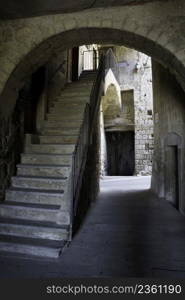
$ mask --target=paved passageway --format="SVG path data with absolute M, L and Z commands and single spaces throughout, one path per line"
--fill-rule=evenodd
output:
M 164 200 L 156 198 L 149 189 L 150 183 L 150 177 L 106 177 L 101 182 L 101 192 L 98 200 L 92 206 L 81 228 L 68 248 L 66 248 L 62 256 L 57 260 L 53 260 L 22 258 L 12 256 L 10 257 L 0 255 L 0 278 L 11 277 L 30 277 L 39 278 L 72 277 L 167 277 L 185 277 L 185 217 L 180 214 L 177 210 Z

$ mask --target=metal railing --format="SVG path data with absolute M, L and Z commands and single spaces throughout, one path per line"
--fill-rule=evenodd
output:
M 86 104 L 86 105 L 83 122 L 81 126 L 78 140 L 73 154 L 72 167 L 72 192 L 73 202 L 72 204 L 73 208 L 72 217 L 76 214 L 77 206 L 77 202 L 79 198 L 80 188 L 81 186 L 83 173 L 85 166 L 87 155 L 89 143 L 89 104 Z
M 105 67 L 105 57 L 101 57 L 98 72 L 91 92 L 90 99 L 90 103 L 86 105 L 83 121 L 82 125 L 81 125 L 79 137 L 76 146 L 73 156 L 72 167 L 72 187 L 73 193 L 72 191 L 73 203 L 72 202 L 73 209 L 72 216 L 73 218 L 76 214 L 81 186 L 84 171 L 87 157 L 88 148 L 91 142 L 94 126 L 97 117 L 103 91 L 104 76 L 105 72 L 104 73 Z
M 116 66 L 116 60 L 113 52 L 108 50 L 106 54 L 101 56 L 97 73 L 96 78 L 93 85 L 90 96 L 90 102 L 86 106 L 84 114 L 83 122 L 81 126 L 79 136 L 73 156 L 72 165 L 72 172 L 71 176 L 72 186 L 72 219 L 76 215 L 81 186 L 87 158 L 88 149 L 92 141 L 93 130 L 94 130 L 97 121 L 101 100 L 104 90 L 104 84 L 107 68 L 112 69 L 115 76 L 119 75 L 118 69 Z

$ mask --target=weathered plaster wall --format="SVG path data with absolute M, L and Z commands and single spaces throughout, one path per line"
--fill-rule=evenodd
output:
M 49 103 L 56 97 L 60 94 L 60 92 L 64 87 L 66 83 L 67 77 L 67 59 L 68 59 L 67 55 L 67 51 L 64 51 L 55 56 L 52 56 L 50 60 L 48 61 L 47 66 L 47 87 L 48 99 Z
M 1 42 L 0 51 L 0 91 L 1 97 L 0 102 L 1 106 L 0 109 L 6 115 L 10 114 L 14 106 L 18 91 L 24 83 L 26 78 L 37 68 L 47 62 L 49 58 L 62 50 L 77 45 L 97 43 L 108 43 L 125 45 L 146 53 L 170 68 L 174 73 L 184 88 L 185 86 L 185 60 L 184 25 L 185 5 L 184 1 L 180 0 L 175 1 L 170 0 L 166 1 L 154 2 L 136 6 L 128 6 L 112 8 L 107 8 L 91 9 L 76 13 L 56 15 L 54 15 L 9 21 L 1 21 L 0 26 L 0 38 Z
M 122 125 L 122 119 L 119 118 L 121 111 L 121 93 L 119 84 L 116 79 L 111 69 L 106 72 L 104 88 L 104 97 L 103 95 L 101 101 L 101 105 L 100 112 L 101 110 L 100 119 L 100 130 L 101 134 L 100 135 L 101 139 L 100 148 L 101 173 L 102 176 L 107 175 L 107 154 L 106 141 L 105 130 L 113 130 L 117 129 L 120 125 Z M 100 50 L 104 49 L 102 46 Z M 121 124 L 120 124 L 120 120 L 121 120 Z
M 53 101 L 55 101 L 55 98 L 60 95 L 61 90 L 64 88 L 67 81 L 68 69 L 68 65 L 67 60 L 69 60 L 67 51 L 63 51 L 57 55 L 51 57 L 44 67 L 45 67 L 45 84 L 44 89 L 39 99 L 37 106 L 37 132 L 40 132 L 43 125 L 44 120 L 46 119 L 46 115 L 48 112 L 49 106 L 51 106 Z
M 173 163 L 168 156 L 169 147 L 174 146 L 178 147 L 178 166 L 179 190 L 180 210 L 185 213 L 185 187 L 183 182 L 185 169 L 185 138 L 184 134 L 185 130 L 185 104 L 184 100 L 185 96 L 184 92 L 177 82 L 174 76 L 169 73 L 169 71 L 156 62 L 153 61 L 153 82 L 154 104 L 154 117 L 155 121 L 154 132 L 154 141 L 155 147 L 153 159 L 153 165 L 152 188 L 160 197 L 166 198 L 170 188 L 173 189 L 173 182 L 171 182 L 171 187 L 168 186 L 173 176 L 171 167 Z
M 102 106 L 104 118 L 104 126 L 105 130 L 113 130 L 119 126 L 119 117 L 121 112 L 120 97 L 120 91 L 118 95 L 118 93 L 115 86 L 112 84 L 110 84 L 106 91 L 106 93 L 102 98 Z

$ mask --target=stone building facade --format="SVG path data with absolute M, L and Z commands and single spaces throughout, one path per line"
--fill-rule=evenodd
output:
M 102 100 L 102 107 L 104 118 L 104 127 L 106 132 L 129 132 L 134 134 L 127 139 L 134 139 L 134 149 L 131 154 L 131 148 L 129 151 L 128 156 L 132 155 L 132 160 L 135 159 L 133 174 L 140 175 L 150 175 L 152 172 L 152 159 L 154 139 L 153 132 L 153 103 L 152 80 L 151 58 L 143 53 L 121 46 L 111 46 L 119 66 L 119 79 L 120 91 L 117 92 L 114 86 L 110 85 L 106 91 L 106 93 Z M 118 92 L 122 95 L 120 100 L 119 97 Z M 106 174 L 106 166 L 105 169 L 102 173 Z M 104 167 L 106 164 L 104 161 Z M 132 141 L 127 141 L 128 143 Z

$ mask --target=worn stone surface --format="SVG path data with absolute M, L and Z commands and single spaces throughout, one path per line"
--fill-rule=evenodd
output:
M 60 100 L 64 94 L 63 103 L 58 103 L 59 99 L 54 101 L 49 109 L 49 115 L 55 114 L 55 110 L 60 117 L 58 121 L 45 120 L 38 133 L 26 135 L 25 146 L 24 152 L 21 156 L 21 163 L 17 165 L 17 173 L 11 180 L 11 186 L 6 192 L 5 203 L 0 205 L 0 235 L 2 234 L 2 238 L 0 237 L 0 251 L 7 252 L 15 252 L 20 254 L 39 255 L 51 256 L 56 257 L 60 252 L 63 246 L 63 239 L 66 238 L 69 242 L 72 234 L 73 198 L 76 191 L 76 184 L 80 187 L 81 183 L 72 181 L 73 170 L 82 172 L 81 162 L 77 156 L 80 152 L 74 154 L 81 127 L 82 121 L 77 118 L 76 110 L 81 113 L 83 120 L 87 97 L 79 105 L 72 101 L 72 104 L 68 103 L 68 92 L 70 98 L 75 98 L 79 91 L 74 90 L 70 89 L 65 90 L 60 93 Z M 42 232 L 40 230 L 35 241 L 35 229 L 31 235 L 30 223 L 36 228 L 41 226 L 46 229 Z M 69 119 L 71 113 L 76 116 L 77 120 L 73 119 L 73 123 L 62 121 L 67 112 Z M 48 240 L 55 242 L 56 237 L 61 243 L 58 248 L 53 248 L 48 244 Z M 18 228 L 14 224 L 22 225 L 22 230 L 18 232 Z M 63 230 L 58 230 L 58 237 L 55 229 L 58 225 Z M 27 231 L 29 234 L 29 240 L 24 240 Z M 73 138 L 75 142 L 71 142 L 71 134 L 75 134 Z M 74 159 L 78 159 L 78 166 L 74 163 Z M 69 137 L 62 139 L 64 133 Z M 88 138 L 85 139 L 86 144 L 88 147 Z M 51 134 L 47 140 L 47 133 Z M 41 248 L 45 242 L 45 248 Z M 80 79 L 78 84 L 79 86 L 82 79 Z M 88 133 L 84 132 L 85 138 Z M 84 88 L 86 94 L 86 87 Z M 44 137 L 44 144 L 42 142 Z
M 149 190 L 150 178 L 144 176 L 142 177 L 108 177 L 101 181 L 101 186 L 99 198 L 95 204 L 91 207 L 85 220 L 69 247 L 65 249 L 60 258 L 56 260 L 46 259 L 40 260 L 17 257 L 13 254 L 10 256 L 0 255 L 0 278 L 34 278 L 93 277 L 102 277 L 117 278 L 121 277 L 156 278 L 181 278 L 185 279 L 185 263 L 184 259 L 185 243 L 185 219 L 177 210 L 164 200 L 158 198 Z

